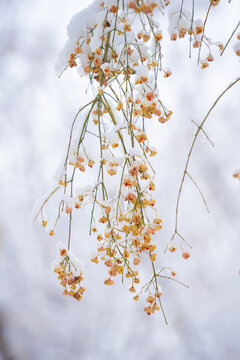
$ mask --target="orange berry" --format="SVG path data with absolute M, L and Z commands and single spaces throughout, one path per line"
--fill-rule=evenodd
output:
M 82 53 L 82 49 L 79 47 L 78 46 L 75 50 L 76 55 L 77 54 L 81 54 Z
M 72 208 L 67 206 L 66 205 L 66 209 L 65 210 L 66 214 L 70 214 L 72 212 Z
M 182 256 L 184 259 L 188 259 L 190 256 L 191 255 L 187 252 L 183 252 L 182 255 Z
M 110 279 L 105 280 L 104 283 L 106 285 L 110 286 L 114 284 L 114 281 L 113 280 L 109 278 Z
M 136 266 L 137 264 L 138 266 L 141 260 L 140 258 L 134 258 L 133 262 L 133 266 L 134 264 Z
M 136 1 L 132 0 L 130 2 L 129 0 L 128 7 L 130 9 L 131 9 L 135 10 L 137 6 Z
M 170 246 L 169 249 L 170 252 L 174 252 L 178 249 L 174 246 Z

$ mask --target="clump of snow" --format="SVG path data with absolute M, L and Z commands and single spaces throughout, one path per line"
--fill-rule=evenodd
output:
M 100 0 L 96 0 L 86 8 L 74 15 L 71 20 L 67 27 L 67 31 L 68 39 L 61 52 L 60 52 L 58 60 L 55 66 L 55 71 L 58 76 L 64 69 L 66 67 L 69 56 L 69 54 L 73 52 L 76 47 L 78 42 L 80 38 L 87 34 L 87 30 L 93 28 L 97 23 L 97 16 L 102 9 L 100 5 L 102 1 Z

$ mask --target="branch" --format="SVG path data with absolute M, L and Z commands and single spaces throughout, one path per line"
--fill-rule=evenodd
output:
M 197 183 L 189 173 L 187 172 L 188 177 L 189 177 L 199 192 L 201 196 L 206 208 L 209 213 L 210 213 L 210 211 L 208 207 L 207 202 L 205 198 L 203 193 L 199 187 Z
M 214 144 L 207 134 L 203 128 L 201 128 L 201 130 L 206 137 L 209 142 L 212 146 L 214 149 Z M 191 120 L 193 123 L 194 124 L 199 128 L 199 125 L 193 120 Z
M 207 21 L 211 8 L 213 3 L 211 2 L 208 8 L 204 22 L 203 29 L 203 31 L 200 42 L 198 56 L 198 65 L 200 61 L 200 59 L 201 51 L 203 39 L 205 31 Z
M 235 33 L 240 25 L 240 20 L 239 22 L 235 28 L 227 42 L 222 51 L 220 55 L 221 56 L 222 56 L 226 48 L 230 42 Z
M 176 208 L 175 226 L 175 230 L 173 235 L 171 239 L 172 240 L 177 233 L 178 235 L 178 224 L 179 206 L 183 187 L 186 175 L 188 175 L 189 177 L 188 169 L 191 156 L 198 136 L 209 116 L 217 104 L 220 100 L 225 94 L 229 90 L 238 82 L 240 81 L 240 77 L 238 77 L 235 81 L 230 84 L 218 97 L 208 112 L 199 126 L 198 125 L 198 129 L 196 132 L 189 151 L 182 178 L 178 194 Z

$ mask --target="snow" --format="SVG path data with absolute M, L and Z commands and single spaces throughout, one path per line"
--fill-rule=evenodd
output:
M 76 304 L 61 296 L 55 276 L 49 272 L 49 263 L 56 255 L 55 244 L 59 239 L 66 243 L 65 224 L 60 229 L 57 239 L 48 237 L 38 225 L 29 228 L 26 224 L 33 201 L 47 189 L 57 163 L 61 161 L 65 149 L 74 108 L 85 102 L 79 87 L 86 89 L 88 82 L 65 78 L 59 83 L 52 74 L 52 62 L 62 41 L 59 33 L 67 19 L 83 2 L 45 1 L 32 2 L 27 1 L 11 2 L 4 10 L 3 26 L 5 30 L 0 36 L 3 52 L 0 60 L 2 72 L 1 98 L 4 105 L 1 110 L 1 155 L 0 162 L 3 175 L 1 181 L 1 202 L 0 245 L 2 290 L 0 298 L 1 326 L 1 335 L 10 358 L 21 360 L 63 359 L 74 360 L 81 358 L 88 360 L 153 359 L 157 357 L 170 360 L 191 359 L 225 360 L 226 356 L 238 360 L 240 351 L 239 338 L 239 215 L 240 211 L 239 194 L 239 182 L 231 178 L 232 170 L 239 161 L 239 87 L 233 88 L 215 110 L 205 129 L 215 145 L 213 152 L 207 144 L 198 143 L 191 164 L 191 171 L 203 189 L 212 211 L 210 215 L 206 214 L 196 190 L 190 182 L 185 187 L 181 209 L 181 229 L 193 246 L 193 253 L 187 264 L 178 253 L 167 255 L 165 261 L 161 250 L 159 256 L 163 264 L 171 262 L 183 281 L 190 284 L 190 289 L 161 278 L 164 291 L 162 299 L 169 323 L 166 328 L 160 316 L 153 318 L 145 317 L 140 305 L 130 300 L 127 284 L 116 283 L 113 288 L 107 288 L 102 285 L 105 273 L 102 266 L 90 263 L 90 254 L 95 248 L 95 240 L 88 237 L 89 214 L 82 210 L 81 219 L 74 218 L 74 252 L 84 260 L 87 276 L 88 289 L 81 304 Z M 160 156 L 153 160 L 157 171 L 156 181 L 160 184 L 158 196 L 164 218 L 163 232 L 159 239 L 164 250 L 174 224 L 173 215 L 179 183 L 193 131 L 190 120 L 202 118 L 225 85 L 239 74 L 239 63 L 230 44 L 221 62 L 216 62 L 207 75 L 197 69 L 194 58 L 188 60 L 188 42 L 177 44 L 169 44 L 169 55 L 165 54 L 174 73 L 174 77 L 161 85 L 161 93 L 173 105 L 174 119 L 161 129 L 155 122 L 149 134 Z M 221 33 L 221 40 L 227 40 L 234 24 L 239 20 L 239 1 L 221 2 L 208 26 Z M 21 69 L 23 63 L 27 69 L 25 77 L 12 76 L 12 69 Z M 41 205 L 47 193 L 37 203 L 32 216 L 33 220 Z M 94 180 L 89 175 L 89 184 Z M 26 16 L 31 10 L 31 18 Z M 25 100 L 31 98 L 31 104 Z M 24 41 L 27 33 L 28 41 Z
M 97 19 L 99 12 L 103 10 L 100 6 L 101 0 L 96 0 L 86 8 L 74 15 L 71 20 L 67 28 L 68 41 L 66 43 L 62 51 L 60 52 L 58 61 L 55 67 L 56 74 L 59 75 L 64 69 L 66 67 L 69 56 L 70 52 L 71 54 L 77 46 L 77 43 L 81 37 L 85 36 L 87 30 L 94 27 L 97 23 Z

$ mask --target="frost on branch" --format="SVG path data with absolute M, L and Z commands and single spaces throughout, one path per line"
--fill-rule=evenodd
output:
M 157 128 L 171 119 L 172 112 L 160 97 L 159 81 L 165 81 L 172 73 L 163 60 L 162 38 L 166 36 L 171 42 L 188 36 L 193 48 L 199 48 L 199 61 L 202 45 L 207 48 L 207 57 L 201 64 L 203 69 L 214 59 L 211 52 L 212 44 L 221 49 L 220 43 L 212 43 L 205 35 L 205 22 L 194 19 L 192 13 L 183 8 L 183 1 L 171 1 L 129 0 L 96 0 L 86 9 L 74 16 L 68 27 L 68 41 L 60 55 L 56 69 L 59 74 L 67 68 L 77 68 L 78 75 L 88 77 L 93 91 L 93 98 L 80 109 L 73 120 L 65 159 L 55 187 L 44 201 L 35 216 L 41 217 L 42 225 L 48 228 L 49 235 L 53 236 L 59 222 L 64 215 L 69 221 L 67 240 L 68 250 L 64 247 L 60 249 L 60 258 L 54 266 L 61 285 L 65 288 L 64 293 L 80 300 L 85 289 L 80 286 L 82 274 L 69 251 L 71 244 L 71 231 L 73 214 L 81 213 L 81 209 L 86 206 L 90 208 L 90 232 L 97 240 L 97 250 L 90 260 L 96 264 L 101 260 L 107 268 L 106 286 L 114 285 L 117 277 L 128 280 L 133 299 L 137 301 L 142 293 L 146 293 L 146 305 L 143 310 L 149 315 L 161 309 L 164 314 L 161 302 L 162 291 L 159 281 L 163 278 L 175 280 L 175 271 L 164 267 L 157 271 L 155 264 L 159 259 L 157 246 L 162 226 L 162 220 L 155 198 L 155 172 L 150 161 L 157 153 L 146 131 L 146 123 Z M 51 197 L 57 198 L 56 215 L 49 228 L 43 211 Z M 150 281 L 141 285 L 141 263 L 144 257 L 149 261 L 151 272 Z M 95 174 L 95 182 L 87 187 L 81 188 L 82 179 L 91 173 Z M 185 242 L 182 246 L 182 255 L 186 260 L 190 255 L 184 248 Z M 168 14 L 168 31 L 162 20 Z M 170 245 L 169 249 L 172 253 L 177 247 Z M 210 2 L 209 8 L 217 4 L 216 0 L 214 4 Z

